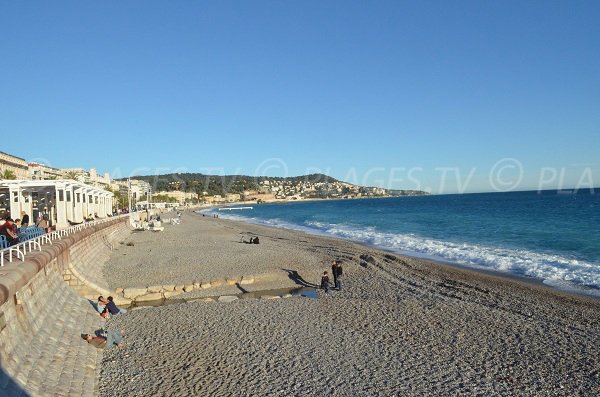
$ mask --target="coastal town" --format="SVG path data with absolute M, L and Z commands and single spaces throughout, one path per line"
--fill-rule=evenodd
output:
M 108 213 L 131 207 L 143 206 L 149 203 L 170 203 L 182 206 L 211 205 L 219 205 L 233 203 L 263 203 L 287 201 L 328 199 L 347 199 L 421 195 L 428 193 L 417 190 L 395 190 L 378 187 L 365 187 L 337 180 L 321 173 L 289 178 L 260 176 L 255 177 L 236 175 L 228 176 L 196 174 L 172 174 L 152 176 L 136 176 L 113 179 L 108 172 L 100 173 L 93 167 L 88 171 L 82 168 L 57 168 L 39 162 L 29 161 L 11 154 L 0 152 L 0 180 L 15 181 L 45 181 L 52 185 L 53 181 L 70 180 L 111 194 L 112 206 Z M 8 200 L 0 195 L 0 210 L 8 211 Z

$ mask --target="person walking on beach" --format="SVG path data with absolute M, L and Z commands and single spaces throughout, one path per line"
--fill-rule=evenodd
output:
M 321 278 L 321 289 L 324 289 L 326 293 L 328 292 L 329 288 L 329 279 L 328 272 L 326 271 L 324 271 L 323 275 Z

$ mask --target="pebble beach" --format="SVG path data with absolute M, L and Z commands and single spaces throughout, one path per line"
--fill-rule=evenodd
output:
M 134 308 L 128 315 L 110 318 L 107 328 L 125 332 L 125 346 L 106 350 L 102 364 L 100 396 L 531 396 L 600 396 L 600 300 L 573 295 L 519 279 L 481 273 L 386 252 L 352 242 L 305 234 L 300 232 L 243 223 L 185 212 L 180 225 L 166 224 L 163 232 L 134 232 L 117 246 L 102 272 L 111 289 L 167 284 L 206 283 L 213 286 L 180 294 L 187 302 L 153 307 Z M 344 267 L 343 290 L 318 293 L 318 299 L 259 292 L 316 285 L 333 258 L 341 260 Z M 232 297 L 256 290 L 258 299 L 234 299 L 224 302 L 215 298 L 226 295 Z M 251 279 L 246 285 L 229 285 L 218 280 Z M 259 237 L 260 244 L 245 244 L 250 237 Z

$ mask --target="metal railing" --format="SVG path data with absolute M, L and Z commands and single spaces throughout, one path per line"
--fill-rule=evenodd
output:
M 120 219 L 125 217 L 129 217 L 129 213 L 121 215 L 105 218 L 83 223 L 66 228 L 50 232 L 34 238 L 29 239 L 4 249 L 0 250 L 0 267 L 4 265 L 5 260 L 12 263 L 14 259 L 24 261 L 27 254 L 35 250 L 40 251 L 42 250 L 42 245 L 51 244 L 56 241 L 87 228 L 99 225 L 116 219 Z

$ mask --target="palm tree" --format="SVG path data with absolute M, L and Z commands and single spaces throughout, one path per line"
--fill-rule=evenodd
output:
M 76 171 L 67 171 L 64 175 L 65 178 L 68 179 L 77 180 L 78 174 Z
M 15 173 L 11 170 L 7 170 L 9 169 L 5 170 L 0 174 L 0 179 L 11 180 L 15 180 L 16 178 L 16 177 Z

